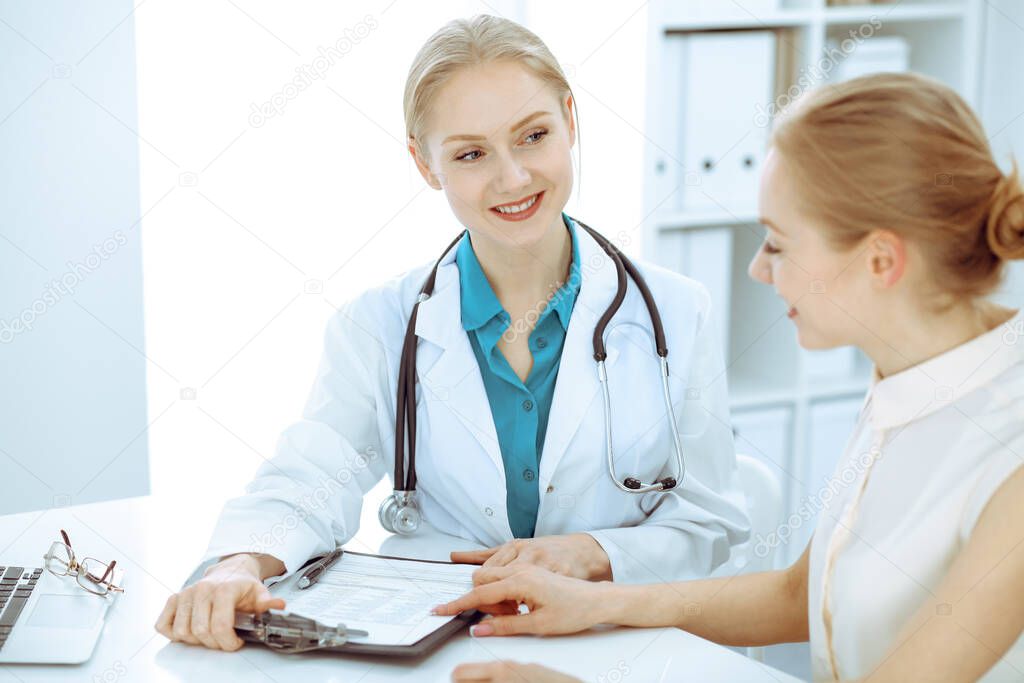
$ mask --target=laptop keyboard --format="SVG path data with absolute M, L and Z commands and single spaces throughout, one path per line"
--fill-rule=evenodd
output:
M 0 566 L 0 649 L 2 649 L 14 625 L 24 608 L 42 573 L 42 568 L 28 568 L 9 566 Z

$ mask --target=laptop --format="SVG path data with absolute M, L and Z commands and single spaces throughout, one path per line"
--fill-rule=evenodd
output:
M 101 634 L 108 609 L 113 603 L 115 593 L 99 597 L 79 587 L 74 577 L 58 577 L 40 567 L 11 566 L 0 563 L 0 663 L 80 663 L 89 659 Z

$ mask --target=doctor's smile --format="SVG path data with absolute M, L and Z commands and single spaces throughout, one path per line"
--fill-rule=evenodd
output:
M 1024 258 L 1024 193 L 1016 163 L 1000 167 L 981 121 L 956 89 L 917 73 L 871 73 L 810 89 L 772 120 L 760 148 L 735 165 L 750 174 L 751 214 L 691 230 L 690 214 L 668 203 L 654 218 L 659 263 L 684 262 L 694 276 L 628 254 L 605 235 L 629 235 L 621 217 L 576 209 L 581 113 L 569 78 L 542 38 L 509 18 L 481 15 L 447 22 L 422 43 L 401 83 L 386 83 L 387 97 L 402 95 L 402 154 L 417 188 L 428 187 L 443 217 L 416 216 L 444 233 L 411 270 L 352 291 L 327 321 L 318 368 L 300 418 L 285 429 L 243 494 L 226 501 L 194 579 L 167 599 L 155 628 L 168 639 L 233 652 L 249 639 L 281 648 L 275 629 L 292 634 L 289 652 L 329 646 L 359 654 L 424 656 L 458 632 L 482 637 L 577 634 L 600 624 L 651 629 L 739 648 L 805 642 L 814 681 L 1011 680 L 1024 669 L 1024 421 L 1024 345 L 1003 342 L 1004 330 L 1021 328 L 1021 313 L 996 297 L 1014 261 Z M 594 678 L 591 663 L 496 661 L 457 666 L 453 680 L 560 682 Z M 787 553 L 756 557 L 752 549 L 785 525 L 784 508 L 824 481 L 839 482 Z M 840 365 L 844 349 L 863 361 L 863 386 L 844 379 L 841 395 L 812 372 L 816 358 Z M 744 363 L 778 383 L 732 404 L 728 384 Z M 788 449 L 830 450 L 841 453 L 833 480 L 814 463 L 795 462 Z M 366 506 L 388 538 L 377 556 L 358 546 Z M 277 544 L 253 548 L 283 518 L 299 518 Z M 787 335 L 766 353 L 758 341 L 775 325 Z M 775 671 L 758 662 L 730 672 L 737 679 Z M 658 201 L 679 189 L 647 173 Z M 581 636 L 597 652 L 610 629 Z M 741 345 L 721 338 L 761 324 Z M 551 641 L 508 641 L 546 654 Z M 854 408 L 836 418 L 828 410 L 854 399 Z M 753 241 L 746 232 L 754 215 L 762 227 Z M 719 259 L 735 272 L 711 274 Z M 879 454 L 858 468 L 860 453 Z
M 504 220 L 511 221 L 517 221 L 529 219 L 539 210 L 540 204 L 545 192 L 541 192 L 529 196 L 524 200 L 496 206 L 490 209 Z

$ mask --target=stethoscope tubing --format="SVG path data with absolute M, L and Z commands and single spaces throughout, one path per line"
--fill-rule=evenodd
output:
M 609 475 L 620 490 L 631 493 L 663 492 L 675 488 L 685 477 L 685 461 L 673 410 L 669 382 L 668 349 L 660 313 L 648 285 L 633 263 L 602 235 L 577 219 L 577 224 L 595 239 L 615 265 L 618 285 L 615 296 L 595 326 L 592 342 L 599 382 L 602 388 L 605 422 L 606 458 Z M 663 398 L 673 440 L 678 477 L 667 477 L 646 485 L 631 476 L 619 481 L 615 471 L 612 441 L 612 422 L 610 392 L 605 362 L 607 355 L 604 339 L 605 329 L 625 300 L 628 276 L 638 288 L 651 319 L 656 351 L 659 359 Z M 405 333 L 399 367 L 396 406 L 394 484 L 396 493 L 408 498 L 416 491 L 415 453 L 416 421 L 416 360 L 417 338 L 415 331 L 419 305 L 432 296 L 438 269 L 445 256 L 464 238 L 462 232 L 448 246 L 434 265 L 425 281 L 413 306 Z M 406 453 L 409 458 L 406 470 Z

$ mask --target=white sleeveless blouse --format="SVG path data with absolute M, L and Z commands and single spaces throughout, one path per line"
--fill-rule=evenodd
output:
M 832 480 L 814 483 L 831 499 L 820 515 L 809 557 L 809 625 L 813 675 L 815 682 L 868 676 L 889 651 L 905 623 L 940 584 L 995 490 L 1024 462 L 1024 318 L 1019 310 L 1008 322 L 926 362 L 875 383 L 868 392 L 856 425 Z M 1024 636 L 981 680 L 987 683 L 1024 680 Z

